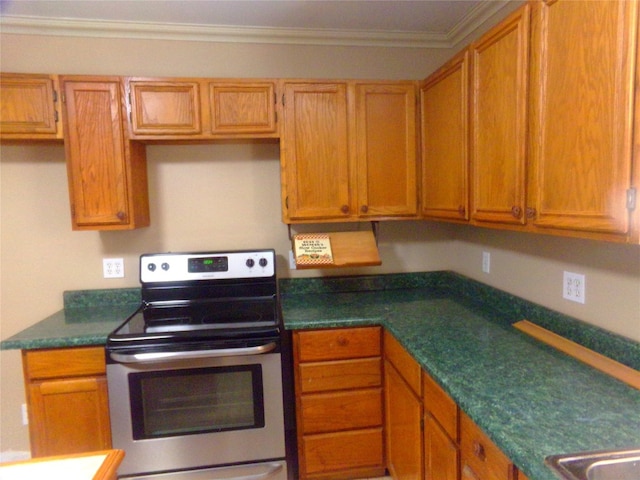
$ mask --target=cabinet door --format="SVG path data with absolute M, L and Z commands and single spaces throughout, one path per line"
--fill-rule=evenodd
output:
M 2 73 L 0 77 L 0 138 L 5 139 L 57 139 L 62 138 L 62 130 L 58 115 L 58 98 L 56 90 L 56 77 L 45 75 L 7 74 Z
M 510 224 L 524 224 L 526 171 L 527 98 L 529 23 L 529 8 L 526 4 L 471 46 L 472 65 L 471 118 L 472 218 L 478 222 L 490 222 Z
M 463 411 L 460 415 L 460 436 L 461 470 L 462 479 L 467 480 L 516 480 L 518 471 L 508 458 Z
M 129 229 L 141 226 L 147 226 L 149 222 L 145 151 L 143 146 L 128 142 L 123 131 L 122 114 L 122 93 L 119 79 L 95 77 L 91 78 L 65 77 L 61 80 L 65 97 L 65 129 L 67 138 L 65 143 L 73 223 L 74 229 Z
M 183 135 L 194 136 L 202 133 L 200 93 L 200 83 L 196 81 L 181 81 L 177 79 L 169 81 L 132 79 L 128 81 L 129 98 L 131 110 L 131 125 L 133 135 Z
M 284 130 L 281 145 L 281 158 L 283 193 L 283 218 L 285 222 L 315 219 L 346 219 L 352 214 L 349 187 L 349 154 L 347 130 L 347 86 L 343 83 L 284 83 Z
M 464 50 L 426 80 L 421 88 L 422 142 L 422 213 L 425 217 L 448 220 L 465 221 L 469 219 L 468 170 L 468 134 L 469 128 L 468 105 L 468 75 L 469 55 L 468 50 Z
M 276 119 L 275 86 L 273 82 L 210 82 L 209 87 L 209 101 L 211 121 L 211 133 L 216 134 L 275 134 L 277 129 Z
M 400 375 L 390 362 L 385 361 L 385 393 L 387 453 L 387 467 L 395 480 L 418 480 L 423 478 L 423 454 L 421 420 L 422 416 L 422 406 L 419 399 L 404 381 Z
M 81 378 L 53 380 L 31 383 L 28 388 L 31 409 L 30 422 L 31 454 L 35 457 L 78 453 L 111 449 L 111 441 L 106 378 L 102 376 Z
M 408 216 L 417 215 L 417 193 L 416 102 L 415 84 L 398 82 L 386 84 L 355 84 L 356 116 L 357 206 L 360 217 Z
M 635 55 L 637 31 L 638 4 L 634 1 L 598 2 L 578 2 L 560 0 L 553 2 L 536 2 L 532 20 L 532 52 L 531 131 L 530 146 L 532 169 L 532 201 L 534 224 L 538 227 L 614 233 L 627 233 L 629 213 L 626 207 L 626 191 L 631 186 L 632 132 Z
M 458 463 L 459 451 L 457 445 L 449 437 L 435 419 L 435 418 L 428 414 L 425 417 L 424 437 L 425 457 L 425 480 L 458 480 Z

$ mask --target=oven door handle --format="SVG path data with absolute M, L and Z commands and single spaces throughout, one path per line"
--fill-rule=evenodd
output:
M 145 352 L 134 354 L 123 354 L 115 352 L 110 352 L 109 355 L 115 361 L 121 363 L 155 363 L 165 361 L 173 361 L 195 359 L 225 357 L 255 355 L 264 354 L 273 351 L 277 345 L 275 341 L 270 343 L 253 347 L 204 350 L 169 352 Z

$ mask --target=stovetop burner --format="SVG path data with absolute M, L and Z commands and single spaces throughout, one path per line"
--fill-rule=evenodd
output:
M 210 349 L 213 342 L 225 347 L 229 342 L 277 337 L 281 330 L 275 270 L 275 252 L 270 250 L 219 253 L 183 253 L 142 255 L 140 261 L 140 276 L 142 287 L 142 303 L 139 309 L 108 337 L 107 349 L 150 347 L 168 348 L 172 345 L 178 348 L 199 348 L 197 342 L 206 343 Z

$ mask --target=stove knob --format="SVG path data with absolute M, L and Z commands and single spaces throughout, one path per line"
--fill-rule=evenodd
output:
M 168 263 L 164 262 L 165 263 L 162 263 L 161 267 L 164 271 L 168 271 L 170 269 L 170 265 Z
M 250 258 L 246 260 L 246 265 L 248 268 L 252 268 L 255 264 L 255 261 L 252 259 Z
M 259 261 L 259 265 L 262 267 L 266 267 L 268 263 L 267 259 L 265 258 L 261 258 Z
M 149 271 L 154 272 L 156 269 L 156 265 L 153 263 L 149 263 L 147 267 Z

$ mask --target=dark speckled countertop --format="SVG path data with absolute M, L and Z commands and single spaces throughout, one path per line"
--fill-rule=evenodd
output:
M 467 413 L 531 480 L 555 480 L 553 474 L 542 462 L 547 455 L 590 450 L 640 447 L 640 392 L 525 335 L 510 325 L 517 321 L 526 319 L 640 371 L 640 344 L 549 310 L 451 272 L 421 273 L 299 279 L 280 279 L 283 315 L 287 330 L 365 325 L 381 325 L 387 328 Z M 64 309 L 0 343 L 0 349 L 32 349 L 104 344 L 108 335 L 140 305 L 140 289 L 125 289 L 73 291 L 64 293 Z
M 1 342 L 0 350 L 18 349 L 58 348 L 91 345 L 104 345 L 110 332 L 114 330 L 141 305 L 140 288 L 129 288 L 127 289 L 114 289 L 67 291 L 63 293 L 63 309 Z
M 301 329 L 380 324 L 390 331 L 414 357 L 442 386 L 460 406 L 531 480 L 552 480 L 556 478 L 542 462 L 547 455 L 590 450 L 640 447 L 640 392 L 531 338 L 512 327 L 514 322 L 524 319 L 529 320 L 630 366 L 640 370 L 640 344 L 570 318 L 450 272 L 435 273 L 295 280 L 281 280 L 282 306 L 286 329 Z

